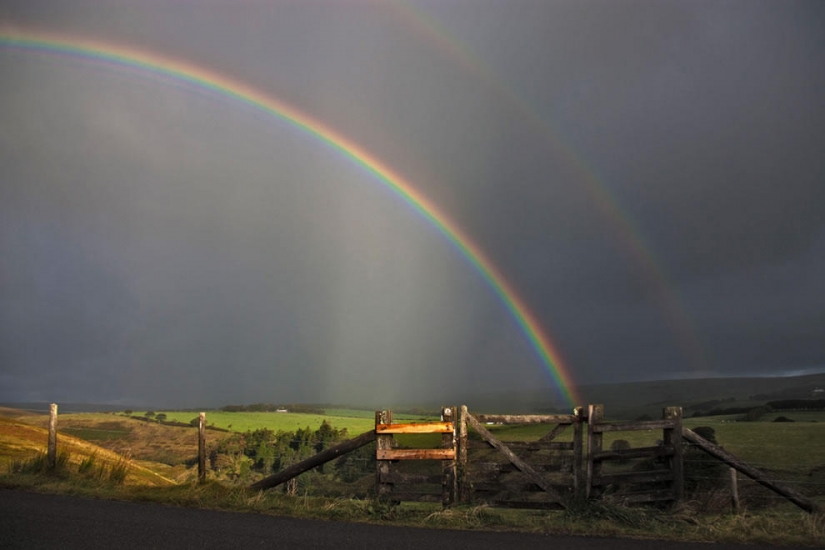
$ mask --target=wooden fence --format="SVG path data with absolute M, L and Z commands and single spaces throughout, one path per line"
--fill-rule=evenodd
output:
M 443 407 L 441 414 L 441 420 L 437 422 L 424 422 L 393 424 L 392 419 L 392 411 L 377 411 L 375 428 L 376 440 L 376 493 L 379 499 L 398 501 L 403 500 L 425 501 L 440 500 L 445 507 L 455 502 L 457 487 L 457 455 L 454 417 L 456 412 L 450 407 Z M 394 434 L 441 434 L 440 448 L 417 449 L 404 449 L 394 448 Z M 419 468 L 412 471 L 404 471 L 403 465 L 412 461 L 440 461 L 440 472 Z M 439 488 L 437 494 L 431 491 L 435 487 Z
M 604 405 L 590 405 L 585 409 L 578 406 L 571 415 L 510 415 L 470 414 L 466 406 L 442 408 L 441 421 L 394 424 L 391 410 L 376 411 L 374 429 L 325 450 L 251 485 L 251 489 L 269 489 L 296 477 L 302 473 L 376 441 L 376 497 L 385 500 L 440 500 L 443 505 L 484 502 L 498 506 L 538 508 L 562 508 L 572 499 L 611 499 L 625 504 L 681 500 L 684 492 L 684 443 L 688 442 L 718 460 L 811 513 L 821 511 L 817 504 L 794 490 L 774 481 L 728 452 L 682 426 L 682 407 L 664 407 L 661 420 L 609 423 L 604 421 Z M 610 432 L 662 431 L 662 438 L 653 446 L 603 449 L 603 434 Z M 492 433 L 504 425 L 544 425 L 553 427 L 536 439 L 524 442 L 504 441 Z M 395 448 L 393 436 L 397 434 L 441 434 L 440 448 L 424 449 Z M 57 404 L 50 404 L 47 462 L 49 468 L 55 468 L 57 449 Z M 200 413 L 198 431 L 198 479 L 205 479 L 205 413 Z M 399 463 L 440 461 L 440 472 L 405 473 L 398 470 Z M 409 491 L 410 485 L 423 486 L 430 484 L 440 488 L 437 494 Z M 572 441 L 555 441 L 556 437 L 572 426 Z M 639 460 L 633 468 L 622 471 L 621 466 L 634 459 Z M 612 463 L 619 465 L 609 470 L 603 467 Z M 585 438 L 583 424 L 587 425 Z
M 461 456 L 459 484 L 460 501 L 464 503 L 484 502 L 497 506 L 528 508 L 559 508 L 572 496 L 582 493 L 582 465 L 583 461 L 582 410 L 577 408 L 572 415 L 472 415 L 462 405 L 459 426 Z M 495 436 L 493 431 L 504 425 L 542 425 L 548 429 L 539 439 L 527 442 L 515 441 L 503 441 Z M 572 441 L 556 441 L 557 437 L 572 426 Z
M 483 502 L 497 506 L 527 508 L 563 508 L 571 498 L 600 498 L 608 487 L 612 494 L 620 494 L 623 502 L 677 501 L 682 497 L 683 469 L 681 434 L 681 409 L 673 407 L 664 409 L 662 420 L 613 424 L 605 423 L 602 405 L 591 405 L 587 409 L 577 408 L 569 415 L 510 415 L 470 414 L 466 406 L 461 406 L 456 421 L 453 408 L 443 408 L 441 422 L 405 424 L 392 424 L 392 411 L 376 412 L 377 497 L 391 500 L 435 500 L 434 494 L 410 489 L 416 487 L 440 485 L 442 504 Z M 656 446 L 615 450 L 602 450 L 602 434 L 611 431 L 654 430 L 662 430 L 661 444 Z M 394 449 L 392 434 L 442 433 L 441 449 Z M 529 441 L 504 441 L 492 433 L 507 425 L 542 425 L 548 428 L 538 439 Z M 610 461 L 624 462 L 636 458 L 651 458 L 649 469 L 604 473 L 602 463 Z M 403 473 L 401 469 L 403 461 L 442 460 L 441 473 Z M 555 440 L 568 428 L 573 432 L 569 441 Z M 587 427 L 586 441 L 584 435 L 584 423 Z
M 589 405 L 587 415 L 587 439 L 588 453 L 586 469 L 586 498 L 600 498 L 609 487 L 614 500 L 626 503 L 665 501 L 678 501 L 683 497 L 684 469 L 682 435 L 682 409 L 678 407 L 663 408 L 663 418 L 659 420 L 612 423 L 604 423 L 603 405 Z M 662 437 L 656 446 L 603 450 L 603 434 L 607 432 L 651 431 L 662 430 Z M 634 468 L 614 469 L 610 473 L 603 471 L 603 465 L 606 461 L 625 465 L 635 459 Z

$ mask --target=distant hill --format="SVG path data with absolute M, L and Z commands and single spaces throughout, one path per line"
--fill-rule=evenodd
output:
M 789 399 L 823 399 L 823 393 L 815 391 L 825 389 L 825 373 L 791 377 L 762 377 L 716 378 L 669 380 L 582 385 L 577 388 L 583 402 L 576 405 L 604 404 L 607 419 L 633 419 L 646 414 L 656 419 L 665 406 L 683 406 L 686 416 L 719 408 L 752 407 L 771 401 Z M 555 389 L 550 387 L 517 391 L 488 392 L 456 391 L 450 398 L 417 402 L 402 402 L 379 406 L 367 403 L 349 403 L 349 407 L 360 409 L 381 408 L 387 406 L 399 412 L 414 409 L 437 411 L 444 405 L 467 404 L 472 410 L 485 412 L 550 414 L 570 412 L 569 407 L 560 403 Z M 145 410 L 139 406 L 110 405 L 82 403 L 59 403 L 60 413 L 83 412 L 113 412 L 127 409 Z M 48 414 L 49 403 L 0 403 L 1 406 Z M 319 409 L 328 405 L 317 405 Z
M 687 417 L 696 412 L 705 413 L 715 408 L 752 407 L 769 401 L 781 399 L 822 399 L 822 394 L 814 391 L 825 388 L 825 373 L 793 377 L 756 377 L 667 380 L 586 385 L 578 387 L 578 391 L 583 400 L 582 406 L 592 403 L 604 404 L 607 418 L 616 419 L 633 419 L 645 414 L 657 419 L 665 406 L 683 406 Z M 559 405 L 555 391 L 550 387 L 532 390 L 468 394 L 454 399 L 477 411 L 509 413 L 541 413 L 548 414 L 569 412 L 568 408 Z M 437 403 L 423 403 L 419 406 L 434 407 Z
M 58 402 L 59 410 L 60 413 L 65 413 L 108 412 L 115 412 L 122 411 L 126 409 L 139 410 L 145 409 L 145 407 L 131 407 L 120 405 L 94 404 L 86 403 L 70 403 Z M 22 411 L 29 413 L 36 413 L 48 414 L 50 402 L 0 402 L 0 407 L 5 407 Z

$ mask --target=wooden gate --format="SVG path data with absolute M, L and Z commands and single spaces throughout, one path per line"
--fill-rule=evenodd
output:
M 440 499 L 444 507 L 455 503 L 456 487 L 456 446 L 454 418 L 454 407 L 443 407 L 440 422 L 423 422 L 396 424 L 392 423 L 392 410 L 376 411 L 375 418 L 376 450 L 376 471 L 377 497 L 382 500 L 431 501 Z M 441 434 L 441 448 L 417 449 L 401 449 L 393 448 L 393 438 L 394 434 Z M 401 462 L 441 460 L 440 472 L 426 471 L 404 472 Z M 440 492 L 434 493 L 430 488 L 440 487 Z
M 589 405 L 587 413 L 587 438 L 586 497 L 590 499 L 600 498 L 628 503 L 633 503 L 680 500 L 683 495 L 682 407 L 668 407 L 664 409 L 662 420 L 604 423 L 604 405 Z M 603 449 L 603 433 L 643 431 L 662 430 L 662 437 L 655 446 Z M 603 468 L 605 462 L 612 462 L 610 472 Z
M 564 508 L 564 501 L 582 491 L 582 408 L 576 408 L 573 415 L 507 415 L 471 414 L 462 405 L 459 420 L 458 490 L 461 502 L 486 502 L 495 506 L 530 508 Z M 503 441 L 492 433 L 504 425 L 542 425 L 548 429 L 539 439 L 531 441 Z M 570 441 L 558 441 L 557 437 L 572 426 Z

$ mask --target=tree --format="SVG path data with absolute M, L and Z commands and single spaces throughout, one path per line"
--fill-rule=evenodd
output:
M 155 417 L 156 413 L 154 411 L 148 410 L 144 415 L 146 418 L 150 419 L 154 417 Z
M 166 421 L 167 417 L 168 416 L 164 413 L 158 413 L 155 418 L 158 422 L 162 422 Z

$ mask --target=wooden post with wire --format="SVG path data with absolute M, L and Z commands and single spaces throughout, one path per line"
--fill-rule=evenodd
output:
M 377 498 L 380 500 L 386 499 L 390 496 L 392 489 L 392 485 L 388 481 L 390 470 L 390 460 L 378 456 L 383 452 L 392 451 L 393 435 L 388 433 L 378 434 L 377 426 L 392 424 L 392 410 L 375 411 L 376 439 L 376 453 L 377 451 L 376 470 Z
M 48 468 L 52 470 L 56 468 L 57 458 L 57 423 L 58 405 L 53 402 L 50 406 L 49 429 L 48 439 L 47 462 Z
M 587 410 L 587 421 L 588 425 L 587 436 L 587 456 L 585 497 L 589 499 L 599 495 L 599 489 L 596 485 L 601 474 L 601 462 L 598 457 L 602 450 L 602 433 L 596 429 L 601 424 L 604 418 L 604 406 L 601 404 L 589 404 Z
M 456 458 L 454 453 L 453 458 L 442 460 L 442 506 L 446 508 L 455 502 L 456 492 Z M 456 444 L 454 421 L 455 415 L 455 407 L 443 407 L 441 413 L 441 421 L 452 424 L 453 430 L 448 433 L 442 433 L 442 448 L 455 450 Z
M 458 427 L 456 477 L 457 475 L 457 493 L 456 498 L 460 504 L 467 504 L 470 500 L 470 491 L 467 468 L 468 456 L 468 443 L 467 420 L 468 410 L 466 405 L 462 405 L 459 412 Z
M 199 432 L 198 461 L 198 478 L 201 483 L 206 480 L 206 450 L 205 439 L 206 417 L 206 412 L 199 412 L 199 422 L 198 426 Z
M 681 407 L 667 407 L 663 409 L 662 416 L 664 420 L 670 420 L 674 423 L 672 428 L 665 428 L 663 431 L 663 444 L 673 449 L 673 455 L 667 458 L 670 471 L 672 472 L 672 487 L 674 499 L 677 502 L 682 500 L 684 493 L 684 475 L 683 452 L 682 429 L 682 417 L 683 413 Z

